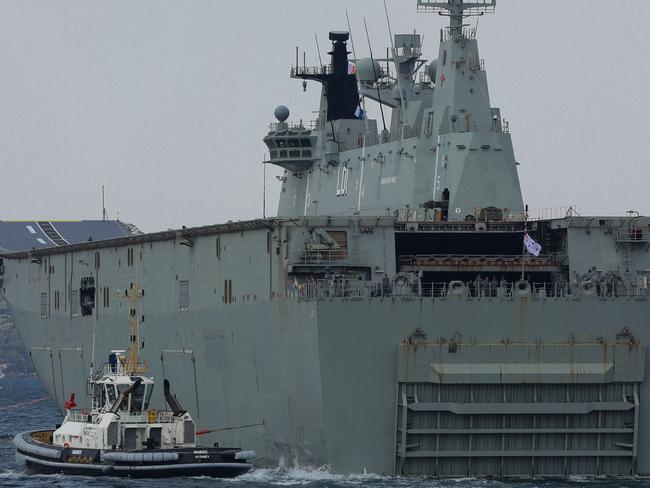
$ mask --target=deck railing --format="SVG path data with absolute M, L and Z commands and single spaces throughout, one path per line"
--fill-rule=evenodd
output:
M 149 416 L 149 411 L 145 411 L 139 414 L 134 414 L 130 419 L 125 417 L 124 420 L 129 421 L 137 421 L 143 423 L 173 423 L 174 415 L 172 411 L 164 410 L 151 410 L 151 412 L 155 412 L 155 419 Z M 78 410 L 72 410 L 67 413 L 67 422 L 80 422 L 78 423 L 94 422 L 98 422 L 98 417 L 89 410 L 80 409 Z M 102 413 L 106 413 L 103 410 Z
M 646 229 L 639 227 L 631 227 L 629 228 L 622 228 L 617 230 L 617 243 L 650 243 L 650 232 Z
M 549 266 L 556 266 L 564 264 L 567 259 L 566 254 L 560 253 L 549 253 L 538 256 L 506 255 L 463 255 L 445 254 L 417 255 L 402 255 L 398 258 L 400 265 L 404 266 L 427 267 L 475 267 L 479 268 L 490 267 L 501 267 L 505 268 L 520 267 L 523 265 L 527 268 L 535 268 Z
M 522 280 L 516 282 L 506 281 L 486 280 L 439 282 L 427 283 L 418 281 L 417 278 L 409 279 L 403 273 L 398 279 L 379 282 L 371 282 L 359 279 L 338 278 L 310 280 L 300 283 L 295 282 L 287 288 L 287 296 L 291 299 L 311 301 L 331 299 L 360 300 L 377 298 L 422 299 L 444 299 L 455 296 L 470 299 L 493 299 L 510 300 L 527 297 L 534 300 L 591 297 L 603 299 L 624 299 L 647 300 L 650 295 L 650 289 L 633 282 L 586 280 L 580 283 L 554 282 L 534 282 Z
M 337 249 L 315 249 L 305 250 L 301 258 L 300 263 L 305 264 L 318 264 L 335 261 L 347 261 L 348 256 L 347 249 L 343 248 Z

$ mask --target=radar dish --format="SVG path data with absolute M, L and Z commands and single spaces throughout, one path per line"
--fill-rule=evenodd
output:
M 289 109 L 285 106 L 284 105 L 280 105 L 275 109 L 274 114 L 276 118 L 280 123 L 284 123 L 289 117 L 290 113 Z
M 349 40 L 349 32 L 341 31 L 331 31 L 329 34 L 329 39 L 332 41 L 340 41 L 345 42 Z

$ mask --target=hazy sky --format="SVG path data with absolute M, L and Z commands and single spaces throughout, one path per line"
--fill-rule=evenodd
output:
M 304 94 L 299 83 L 288 78 L 297 45 L 307 51 L 308 64 L 316 64 L 315 32 L 325 54 L 328 30 L 346 30 L 345 9 L 349 11 L 358 54 L 368 55 L 362 20 L 366 16 L 375 52 L 385 52 L 388 36 L 381 0 L 171 1 L 164 0 L 58 1 L 0 0 L 0 219 L 88 219 L 101 217 L 101 184 L 106 185 L 108 216 L 134 223 L 147 231 L 261 217 L 264 146 L 262 140 L 277 104 L 289 105 L 293 119 L 312 120 L 319 93 L 315 84 Z M 479 28 L 480 55 L 485 58 L 493 105 L 509 120 L 526 204 L 533 209 L 578 204 L 586 214 L 621 214 L 631 208 L 650 215 L 650 124 L 650 63 L 648 55 L 649 0 L 595 0 L 498 0 L 496 15 L 481 17 Z M 423 36 L 426 57 L 437 57 L 437 38 L 446 18 L 416 13 L 416 0 L 387 0 L 394 32 L 412 32 L 415 27 Z M 275 215 L 279 184 L 269 169 L 267 215 Z

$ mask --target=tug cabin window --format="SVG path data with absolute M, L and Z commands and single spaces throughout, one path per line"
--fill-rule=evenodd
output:
M 101 409 L 106 405 L 107 401 L 107 388 L 112 388 L 112 385 L 94 384 L 94 391 L 93 395 L 98 403 L 97 407 Z
M 117 397 L 116 391 L 114 385 L 106 385 L 107 395 L 110 404 L 112 404 L 116 401 Z
M 130 401 L 130 397 L 124 401 L 122 403 L 120 407 L 121 410 L 128 410 Z M 118 385 L 117 386 L 118 394 L 127 389 L 129 385 L 124 384 L 120 384 Z
M 134 414 L 138 414 L 148 410 L 151 397 L 153 390 L 153 385 L 147 385 L 142 382 L 129 396 L 128 402 L 129 406 L 129 411 Z
M 153 391 L 153 384 L 151 385 L 147 385 L 146 391 L 144 404 L 143 407 L 143 411 L 149 410 L 149 406 L 151 398 Z
M 130 404 L 129 408 L 131 413 L 140 413 L 143 411 L 143 407 L 145 396 L 146 384 L 140 384 L 130 395 Z

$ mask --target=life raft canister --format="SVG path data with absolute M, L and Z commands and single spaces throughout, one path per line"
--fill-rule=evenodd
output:
M 466 293 L 466 287 L 465 283 L 459 280 L 454 280 L 449 283 L 449 292 L 454 295 L 462 295 Z
M 529 296 L 531 293 L 531 286 L 529 282 L 524 280 L 518 280 L 515 285 L 516 293 L 520 296 Z
M 592 279 L 586 279 L 588 280 L 583 280 L 580 284 L 580 289 L 582 294 L 588 296 L 593 296 L 597 294 L 597 289 L 595 281 Z

